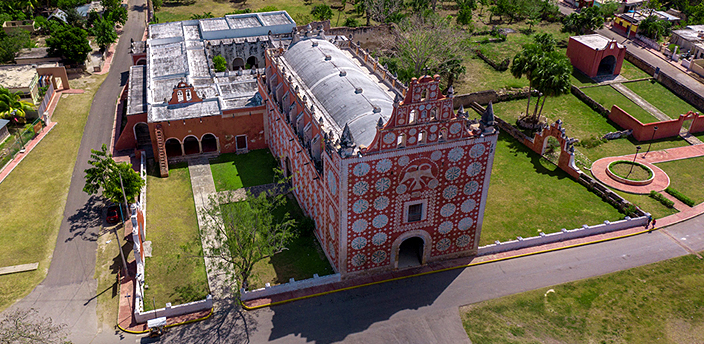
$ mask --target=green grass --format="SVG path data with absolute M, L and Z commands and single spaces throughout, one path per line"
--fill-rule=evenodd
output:
M 267 283 L 276 284 L 287 283 L 291 277 L 297 280 L 312 278 L 314 273 L 322 276 L 334 273 L 316 239 L 312 233 L 302 233 L 301 228 L 305 217 L 295 198 L 286 198 L 286 203 L 275 210 L 276 219 L 282 219 L 285 213 L 289 213 L 290 217 L 296 220 L 296 226 L 295 230 L 299 232 L 299 236 L 292 240 L 287 246 L 287 250 L 256 263 L 253 270 L 256 275 L 250 282 L 252 289 L 261 288 Z
M 635 164 L 630 161 L 618 161 L 611 164 L 609 169 L 616 175 L 626 179 L 639 181 L 646 180 L 652 177 L 652 172 L 643 165 L 635 163 Z
M 651 77 L 653 75 L 649 75 L 644 71 L 634 65 L 630 62 L 624 59 L 621 70 L 620 75 L 628 79 L 629 80 L 633 80 Z
M 638 194 L 633 194 L 620 191 L 616 190 L 612 190 L 638 207 L 643 210 L 651 214 L 654 218 L 658 219 L 664 217 L 674 214 L 679 211 L 673 208 L 668 208 L 662 204 L 658 201 L 652 198 L 648 195 Z
M 19 299 L 25 296 L 44 279 L 48 270 L 63 215 L 70 182 L 87 117 L 95 92 L 106 76 L 95 76 L 77 80 L 71 80 L 71 87 L 85 89 L 85 93 L 61 98 L 52 119 L 59 123 L 27 156 L 0 185 L 0 253 L 0 267 L 39 262 L 38 270 L 0 276 L 0 310 L 3 310 Z
M 613 105 L 617 105 L 622 109 L 641 122 L 645 124 L 659 121 L 658 119 L 610 86 L 603 86 L 586 88 L 580 89 L 587 95 L 602 105 L 609 111 Z
M 149 287 L 145 292 L 144 309 L 149 310 L 155 308 L 163 308 L 168 301 L 174 305 L 204 299 L 208 293 L 208 287 L 200 237 L 188 166 L 184 163 L 170 166 L 168 178 L 162 178 L 152 175 L 148 175 L 147 188 L 147 240 L 152 241 L 152 257 L 145 260 L 145 282 Z
M 704 277 L 701 271 L 701 261 L 691 255 L 598 277 L 535 290 L 467 306 L 461 307 L 460 312 L 465 329 L 472 343 L 704 343 L 704 294 L 700 292 Z
M 223 154 L 216 158 L 210 161 L 211 169 L 217 191 L 231 190 L 258 185 L 268 184 L 274 182 L 274 174 L 273 169 L 278 167 L 275 159 L 268 149 L 253 150 L 246 154 L 239 155 L 232 153 Z
M 196 0 L 194 4 L 188 5 L 176 5 L 166 4 L 159 9 L 156 14 L 160 22 L 166 22 L 186 20 L 190 19 L 192 14 L 201 14 L 207 12 L 212 13 L 214 17 L 221 17 L 228 13 L 238 10 L 249 9 L 256 11 L 265 7 L 272 6 L 280 10 L 286 10 L 298 25 L 304 25 L 314 19 L 309 15 L 314 5 L 323 3 L 323 1 L 315 0 L 308 4 L 302 1 L 278 0 L 255 0 L 239 1 L 213 0 Z M 340 13 L 339 25 L 343 25 L 347 17 L 357 18 L 358 22 L 362 25 L 366 23 L 365 19 L 360 18 L 353 10 L 352 4 L 348 2 L 344 10 Z M 333 9 L 333 16 L 331 20 L 331 26 L 337 26 L 338 14 L 337 9 Z M 324 2 L 331 6 L 340 6 L 341 2 L 338 0 Z
M 563 228 L 574 229 L 586 224 L 591 225 L 601 223 L 605 220 L 615 221 L 624 217 L 615 208 L 574 180 L 568 175 L 508 135 L 502 132 L 499 137 L 495 156 L 481 237 L 480 246 L 492 243 L 496 240 L 504 241 L 513 239 L 517 236 L 529 237 L 538 235 L 538 230 L 548 233 L 559 231 Z
M 670 178 L 670 186 L 695 201 L 696 204 L 704 202 L 704 157 L 700 157 L 661 163 L 656 165 L 665 171 Z
M 613 122 L 595 112 L 572 94 L 570 94 L 547 98 L 542 115 L 548 118 L 548 123 L 552 124 L 558 119 L 563 120 L 563 126 L 566 130 L 566 134 L 570 137 L 584 140 L 596 137 L 600 137 L 609 132 L 613 132 L 623 130 Z M 593 162 L 604 157 L 625 155 L 635 153 L 637 145 L 642 145 L 643 150 L 648 147 L 630 137 L 616 140 L 611 140 L 593 148 L 577 147 L 577 149 Z M 514 123 L 521 113 L 525 113 L 527 99 L 498 103 L 494 104 L 495 114 L 510 123 Z M 689 145 L 689 143 L 678 137 L 653 141 L 651 150 L 658 150 Z M 535 97 L 533 97 L 530 111 L 533 111 Z M 592 166 L 588 162 L 587 167 Z
M 670 91 L 664 86 L 658 82 L 643 81 L 639 82 L 627 83 L 622 84 L 627 87 L 651 104 L 673 119 L 677 119 L 680 114 L 685 114 L 689 111 L 697 111 L 694 106 L 691 105 Z

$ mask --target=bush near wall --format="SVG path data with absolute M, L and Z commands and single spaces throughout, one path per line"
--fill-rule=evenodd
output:
M 687 205 L 691 207 L 695 205 L 697 203 L 685 195 L 674 189 L 668 186 L 665 190 L 666 192 L 679 200 Z
M 651 191 L 649 195 L 652 198 L 658 201 L 665 206 L 669 208 L 674 208 L 674 202 L 670 200 L 665 197 L 660 193 L 655 191 Z

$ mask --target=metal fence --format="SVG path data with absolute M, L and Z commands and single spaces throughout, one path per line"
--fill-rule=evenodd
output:
M 39 118 L 33 122 L 15 126 L 15 128 L 11 130 L 11 135 L 4 142 L 0 143 L 0 171 L 4 168 L 6 164 L 10 162 L 19 152 L 23 151 L 25 146 L 34 138 L 38 135 L 46 124 Z

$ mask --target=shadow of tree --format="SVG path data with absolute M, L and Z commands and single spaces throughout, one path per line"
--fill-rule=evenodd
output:
M 69 231 L 69 236 L 64 242 L 68 242 L 78 238 L 89 241 L 96 241 L 99 235 L 95 228 L 99 228 L 103 222 L 105 217 L 103 213 L 106 211 L 102 197 L 96 195 L 92 195 L 81 208 L 76 210 L 68 219 Z

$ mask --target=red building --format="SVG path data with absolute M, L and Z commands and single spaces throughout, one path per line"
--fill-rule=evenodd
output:
M 591 78 L 600 76 L 619 75 L 626 52 L 626 47 L 620 44 L 614 39 L 610 39 L 598 34 L 589 34 L 591 35 L 575 36 L 570 37 L 567 49 L 567 54 L 573 66 Z

